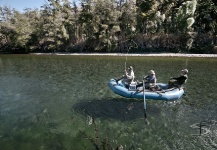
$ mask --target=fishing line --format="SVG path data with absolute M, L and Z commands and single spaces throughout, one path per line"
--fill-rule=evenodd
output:
M 185 82 L 184 91 L 185 89 L 184 96 L 186 96 L 187 90 L 187 84 Z M 185 62 L 185 69 L 189 69 L 187 68 L 188 66 L 188 59 L 186 59 Z M 187 80 L 186 81 L 187 83 Z
M 128 48 L 127 46 L 127 53 L 125 59 L 125 71 L 126 69 L 127 64 L 127 60 L 128 54 L 129 52 L 132 47 L 134 48 L 138 48 L 138 46 L 136 42 L 134 40 L 130 39 L 130 44 Z M 127 39 L 126 43 L 128 41 Z
M 128 54 L 129 52 L 129 48 L 126 49 L 128 49 L 127 52 L 125 60 L 125 71 L 126 71 L 127 59 Z
M 186 59 L 185 64 L 186 70 L 188 66 L 188 59 Z

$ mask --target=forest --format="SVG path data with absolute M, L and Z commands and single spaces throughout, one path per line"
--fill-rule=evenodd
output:
M 39 9 L 35 9 L 25 8 L 22 12 L 10 7 L 4 6 L 0 7 L 0 53 L 33 53 L 37 52 L 46 53 L 67 52 L 71 53 L 76 52 L 83 53 L 87 52 L 110 53 L 157 53 L 161 52 L 184 53 L 217 54 L 217 0 L 193 0 L 189 1 L 185 0 L 81 0 L 77 3 L 67 0 L 45 0 L 44 5 Z

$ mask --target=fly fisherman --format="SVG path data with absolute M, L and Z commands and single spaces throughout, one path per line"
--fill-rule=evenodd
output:
M 188 70 L 187 69 L 183 69 L 183 71 L 182 69 L 179 77 L 171 77 L 170 81 L 169 79 L 168 88 L 176 87 L 181 88 L 182 88 L 185 83 L 187 82 L 188 77 L 187 73 L 188 75 Z
M 131 67 L 130 65 L 126 71 L 125 69 L 125 73 L 121 78 L 117 79 L 116 78 L 116 82 L 117 82 L 122 79 L 123 79 L 122 82 L 126 85 L 128 86 L 131 82 L 133 82 L 135 77 L 133 69 L 132 65 Z

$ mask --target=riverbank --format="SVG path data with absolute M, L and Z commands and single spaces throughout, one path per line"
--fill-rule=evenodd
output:
M 31 55 L 79 55 L 96 56 L 147 56 L 156 57 L 154 56 L 159 57 L 217 57 L 217 54 L 194 54 L 178 53 L 151 53 L 141 54 L 143 53 L 139 54 L 135 54 L 129 53 L 131 54 L 121 53 L 31 53 Z

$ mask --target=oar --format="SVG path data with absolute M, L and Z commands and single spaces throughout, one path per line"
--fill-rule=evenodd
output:
M 115 77 L 115 80 L 118 84 L 118 81 L 124 78 L 124 76 L 121 76 L 123 77 L 119 77 L 117 80 Z
M 144 101 L 144 115 L 145 123 L 148 123 L 147 119 L 146 108 L 146 104 L 145 91 L 145 81 L 143 79 L 143 87 Z

